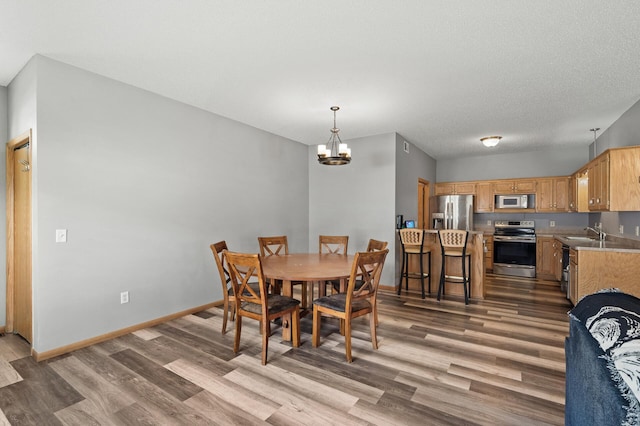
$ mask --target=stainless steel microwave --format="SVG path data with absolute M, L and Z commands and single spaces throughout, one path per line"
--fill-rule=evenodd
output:
M 532 208 L 536 207 L 529 201 L 533 201 L 534 195 L 524 194 L 515 194 L 511 195 L 495 195 L 495 208 L 500 209 L 523 209 Z

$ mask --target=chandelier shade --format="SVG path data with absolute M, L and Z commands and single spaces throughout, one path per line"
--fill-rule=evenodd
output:
M 337 128 L 336 123 L 336 113 L 340 108 L 337 106 L 333 106 L 329 109 L 332 110 L 334 115 L 334 124 L 331 130 L 331 135 L 327 143 L 318 145 L 317 149 L 318 163 L 325 165 L 345 165 L 350 163 L 351 159 L 351 150 L 347 145 L 341 141 L 339 134 L 340 129 Z

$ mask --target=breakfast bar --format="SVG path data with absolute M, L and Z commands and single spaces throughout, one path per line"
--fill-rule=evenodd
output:
M 469 231 L 469 236 L 467 245 L 467 249 L 471 254 L 471 299 L 484 299 L 485 295 L 484 282 L 484 254 L 483 233 L 478 231 Z M 425 249 L 431 250 L 431 292 L 427 297 L 434 297 L 437 295 L 442 263 L 442 254 L 440 242 L 438 236 L 438 230 L 430 229 L 425 229 L 424 244 Z M 443 300 L 446 300 L 447 295 L 464 296 L 463 286 L 448 282 L 445 285 L 445 295 Z M 447 259 L 447 274 L 451 276 L 451 271 L 460 271 L 459 273 L 453 273 L 457 276 L 461 276 L 461 266 L 459 259 Z M 420 280 L 415 278 L 409 278 L 409 292 L 419 294 L 420 290 Z M 416 272 L 420 270 L 419 260 L 417 256 L 411 256 L 409 260 L 409 271 Z M 428 271 L 428 264 L 425 256 L 423 267 L 424 271 Z M 403 279 L 399 284 L 405 293 L 405 283 Z M 397 279 L 401 276 L 398 272 Z M 398 238 L 398 246 L 400 246 L 400 242 Z

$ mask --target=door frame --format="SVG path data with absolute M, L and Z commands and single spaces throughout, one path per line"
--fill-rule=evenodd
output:
M 14 246 L 15 242 L 14 227 L 15 223 L 14 210 L 15 202 L 14 185 L 14 149 L 28 143 L 29 147 L 28 160 L 32 170 L 29 174 L 29 192 L 31 192 L 33 167 L 32 156 L 33 148 L 32 129 L 10 140 L 6 146 L 6 216 L 7 220 L 6 227 L 6 253 L 7 257 L 6 266 L 6 332 L 13 332 L 15 313 L 14 308 L 15 286 L 15 272 L 14 265 L 15 259 Z M 31 239 L 31 225 L 29 228 L 28 239 Z M 28 256 L 32 257 L 31 250 Z
M 417 226 L 422 229 L 426 229 L 430 228 L 429 223 L 429 206 L 430 194 L 431 190 L 429 181 L 418 177 L 417 190 L 418 216 L 418 222 Z M 426 213 L 427 217 L 424 217 Z

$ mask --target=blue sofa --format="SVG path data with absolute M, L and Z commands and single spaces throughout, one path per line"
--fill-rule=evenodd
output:
M 565 425 L 571 426 L 600 425 L 640 425 L 640 406 L 638 402 L 640 391 L 640 299 L 624 293 L 609 290 L 584 297 L 570 312 L 570 334 L 565 343 L 566 365 L 566 394 Z

